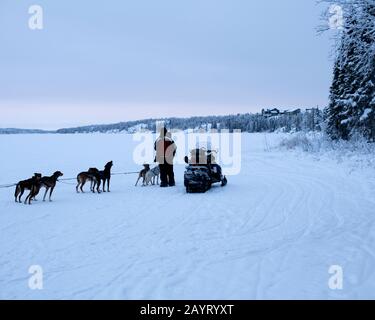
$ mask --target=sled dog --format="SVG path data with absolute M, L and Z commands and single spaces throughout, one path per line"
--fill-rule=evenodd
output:
M 83 194 L 83 186 L 87 183 L 85 182 L 90 181 L 91 185 L 90 184 L 90 189 L 94 194 L 95 192 L 95 187 L 98 193 L 100 193 L 100 186 L 101 180 L 99 170 L 96 168 L 90 168 L 88 171 L 79 173 L 77 176 L 77 183 L 76 190 L 78 194 L 80 189 Z
M 15 202 L 17 202 L 21 203 L 21 198 L 25 190 L 29 190 L 31 191 L 34 186 L 38 185 L 38 183 L 40 180 L 42 176 L 40 173 L 34 173 L 34 175 L 32 178 L 18 182 L 16 186 L 15 193 Z
M 145 176 L 145 184 L 146 186 L 150 184 L 155 185 L 155 180 L 157 180 L 157 184 L 159 184 L 160 168 L 158 165 L 147 172 Z
M 143 179 L 142 185 L 145 185 L 145 181 L 147 172 L 151 171 L 150 170 L 150 165 L 148 164 L 144 164 L 144 169 L 142 169 L 139 173 L 138 178 L 136 182 L 135 186 L 137 186 L 140 179 Z

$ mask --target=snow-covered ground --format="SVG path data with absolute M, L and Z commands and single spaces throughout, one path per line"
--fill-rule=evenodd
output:
M 186 194 L 183 185 L 184 165 L 176 166 L 177 187 L 165 189 L 154 187 L 133 187 L 137 176 L 114 176 L 112 180 L 112 192 L 103 194 L 75 194 L 74 185 L 58 183 L 52 203 L 39 201 L 30 206 L 15 203 L 13 199 L 14 188 L 0 190 L 0 298 L 7 299 L 226 299 L 317 299 L 375 298 L 375 175 L 373 167 L 365 167 L 354 170 L 346 165 L 344 159 L 339 163 L 334 159 L 272 148 L 281 141 L 282 135 L 244 134 L 242 138 L 242 174 L 230 177 L 226 188 L 216 187 L 205 194 Z M 0 136 L 1 166 L 0 185 L 29 177 L 34 171 L 49 175 L 56 170 L 64 171 L 65 177 L 74 177 L 80 171 L 93 166 L 102 168 L 107 161 L 114 160 L 114 172 L 139 170 L 131 155 L 138 142 L 133 142 L 131 135 L 97 134 L 93 135 L 20 135 Z M 43 290 L 31 290 L 28 285 L 30 265 L 40 265 L 43 270 Z M 330 277 L 329 268 L 333 265 L 341 266 L 343 271 L 343 290 L 331 290 L 328 285 Z

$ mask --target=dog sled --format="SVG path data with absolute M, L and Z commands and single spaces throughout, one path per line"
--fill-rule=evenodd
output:
M 221 183 L 222 188 L 227 185 L 227 179 L 222 173 L 221 167 L 215 163 L 215 155 L 216 151 L 211 150 L 207 150 L 204 148 L 198 148 L 192 150 L 190 154 L 190 160 L 188 156 L 185 157 L 185 161 L 187 164 L 186 169 L 184 175 L 184 184 L 187 193 L 204 193 L 210 189 L 214 183 Z

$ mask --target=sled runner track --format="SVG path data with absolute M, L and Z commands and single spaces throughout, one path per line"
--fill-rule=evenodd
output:
M 273 299 L 305 298 L 310 299 L 375 298 L 375 250 L 374 181 L 370 171 L 354 171 L 349 175 L 346 167 L 328 159 L 317 161 L 307 155 L 303 156 L 273 149 L 274 135 L 267 135 L 268 148 L 264 147 L 264 135 L 243 135 L 242 166 L 241 175 L 229 177 L 229 184 L 224 188 L 214 186 L 207 194 L 186 194 L 182 179 L 185 166 L 175 166 L 177 187 L 163 189 L 156 186 L 134 187 L 136 178 L 131 173 L 111 180 L 111 192 L 99 196 L 89 193 L 77 194 L 70 184 L 57 184 L 53 203 L 42 203 L 41 198 L 33 207 L 12 203 L 12 188 L 5 189 L 0 194 L 0 201 L 3 209 L 0 215 L 0 298 L 119 299 L 248 299 L 258 298 Z M 45 147 L 55 151 L 43 166 L 46 172 L 53 172 L 56 167 L 71 174 L 93 162 L 105 163 L 107 159 L 101 158 L 90 148 L 78 159 L 66 150 L 79 150 L 81 145 L 102 145 L 104 154 L 111 154 L 119 174 L 134 166 L 132 157 L 116 147 L 121 144 L 126 150 L 133 147 L 131 137 L 120 135 L 78 135 L 62 137 L 57 141 L 47 136 L 29 136 L 30 142 L 37 143 L 42 139 Z M 15 172 L 13 168 L 19 155 L 5 154 L 3 161 L 7 166 L 2 182 L 13 181 L 15 176 L 28 175 L 30 166 L 39 167 L 39 158 L 34 158 L 22 172 Z M 328 288 L 328 268 L 332 265 L 343 266 L 345 277 L 345 290 L 334 292 Z M 29 290 L 27 286 L 29 265 L 40 265 L 44 272 L 44 289 L 40 291 Z M 22 154 L 25 140 L 15 140 L 15 150 Z

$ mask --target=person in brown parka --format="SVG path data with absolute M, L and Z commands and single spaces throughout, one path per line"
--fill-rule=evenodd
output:
M 175 181 L 173 167 L 173 161 L 177 151 L 177 147 L 170 134 L 165 127 L 161 129 L 159 138 L 155 141 L 154 148 L 156 151 L 156 157 L 155 162 L 159 163 L 160 173 L 160 187 L 175 186 Z

